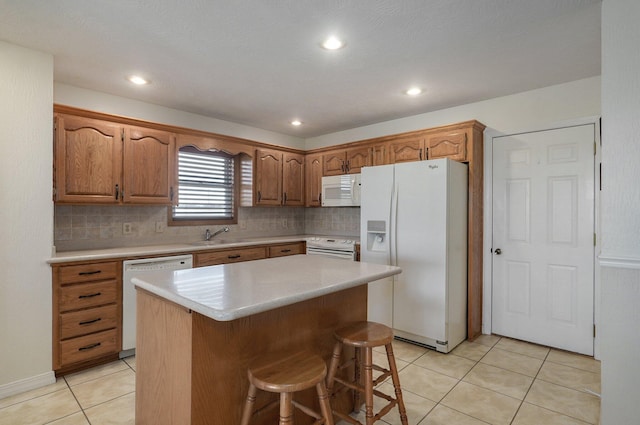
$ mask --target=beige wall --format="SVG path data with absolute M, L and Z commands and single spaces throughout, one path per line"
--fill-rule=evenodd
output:
M 53 59 L 51 55 L 37 52 L 0 41 L 0 144 L 2 151 L 0 158 L 0 278 L 0 398 L 21 389 L 27 389 L 53 382 L 51 367 L 51 272 L 46 260 L 50 257 L 53 231 L 53 208 L 51 191 L 52 167 L 52 143 Z
M 313 149 L 330 145 L 439 126 L 475 119 L 492 129 L 505 133 L 512 133 L 526 129 L 546 127 L 555 123 L 574 119 L 600 115 L 600 77 L 590 78 L 502 97 L 394 120 L 306 139 L 306 149 Z

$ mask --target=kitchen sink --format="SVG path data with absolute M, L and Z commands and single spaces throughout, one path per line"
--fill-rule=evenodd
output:
M 230 244 L 234 244 L 239 243 L 246 242 L 245 240 L 241 239 L 212 239 L 214 240 L 204 241 L 205 240 L 201 241 L 192 242 L 191 245 L 198 246 L 212 246 Z

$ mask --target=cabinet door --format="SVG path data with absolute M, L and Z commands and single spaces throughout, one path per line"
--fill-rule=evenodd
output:
M 305 171 L 306 201 L 305 206 L 310 207 L 320 207 L 321 205 L 322 178 L 323 174 L 322 159 L 322 154 L 317 154 L 315 155 L 307 155 L 305 159 Z
M 123 201 L 127 203 L 146 204 L 160 204 L 171 205 L 173 196 L 172 180 L 175 151 L 174 150 L 174 135 L 166 132 L 138 127 L 128 127 L 125 131 L 124 154 L 124 192 Z
M 426 142 L 428 150 L 428 159 L 447 158 L 462 162 L 467 161 L 467 144 L 468 136 L 466 130 L 457 130 L 444 133 L 436 133 L 427 136 Z
M 213 265 L 226 264 L 247 261 L 262 259 L 267 258 L 267 251 L 265 247 L 256 247 L 252 248 L 245 248 L 222 250 L 200 253 L 195 254 L 195 267 L 201 267 Z
M 371 148 L 372 152 L 372 165 L 376 166 L 379 165 L 384 165 L 389 163 L 387 157 L 388 148 L 387 144 L 379 144 L 381 145 L 376 145 Z
M 255 199 L 255 205 L 259 206 L 264 205 L 281 205 L 282 183 L 282 152 L 275 150 L 259 149 L 256 150 Z
M 122 133 L 123 129 L 120 125 L 110 122 L 59 114 L 56 118 L 55 145 L 54 153 L 55 179 L 55 201 L 62 203 L 78 203 L 111 204 L 120 202 L 120 189 L 122 185 Z
M 345 160 L 346 158 L 345 151 L 341 149 L 342 150 L 332 151 L 328 152 L 323 155 L 323 176 L 338 175 L 346 173 L 345 168 L 346 164 Z
M 415 161 L 423 160 L 426 157 L 424 147 L 424 139 L 421 135 L 420 137 L 402 138 L 403 139 L 394 140 L 389 143 L 389 163 L 397 163 Z
M 371 150 L 369 147 L 363 147 L 359 148 L 354 148 L 346 150 L 346 165 L 347 163 L 346 171 L 349 173 L 360 173 L 362 167 L 372 165 Z
M 304 206 L 304 194 L 305 190 L 304 179 L 304 156 L 300 154 L 288 153 L 283 153 L 283 168 L 282 172 L 283 200 L 282 204 L 288 206 Z

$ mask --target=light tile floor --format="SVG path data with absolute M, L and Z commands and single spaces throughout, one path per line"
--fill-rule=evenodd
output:
M 394 341 L 394 349 L 410 425 L 541 425 L 581 425 L 599 423 L 600 409 L 600 363 L 592 358 L 497 336 L 484 335 L 472 342 L 464 342 L 451 353 L 445 355 L 400 341 Z M 55 384 L 0 400 L 0 425 L 26 425 L 45 424 L 68 425 L 89 425 L 134 424 L 135 386 L 135 356 L 126 359 L 60 378 Z M 378 423 L 396 425 L 401 423 L 395 408 Z M 374 361 L 384 365 L 384 350 L 375 352 Z M 382 390 L 393 394 L 393 387 L 386 382 L 382 384 Z M 362 411 L 359 420 L 364 420 Z

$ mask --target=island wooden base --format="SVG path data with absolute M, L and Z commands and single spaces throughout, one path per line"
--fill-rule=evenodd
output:
M 247 369 L 252 360 L 268 353 L 291 349 L 308 349 L 319 354 L 329 363 L 334 342 L 333 331 L 341 325 L 350 321 L 366 320 L 367 314 L 367 284 L 232 321 L 216 321 L 140 289 L 137 290 L 136 409 L 136 425 L 239 424 L 248 386 Z M 255 416 L 251 425 L 277 424 L 278 413 L 276 408 Z M 316 392 L 312 389 L 295 398 L 317 409 Z M 343 392 L 341 399 L 331 401 L 335 409 L 351 411 L 349 396 Z M 274 395 L 260 392 L 255 407 L 264 406 L 274 399 Z M 296 424 L 307 424 L 312 422 L 307 416 L 296 416 Z

